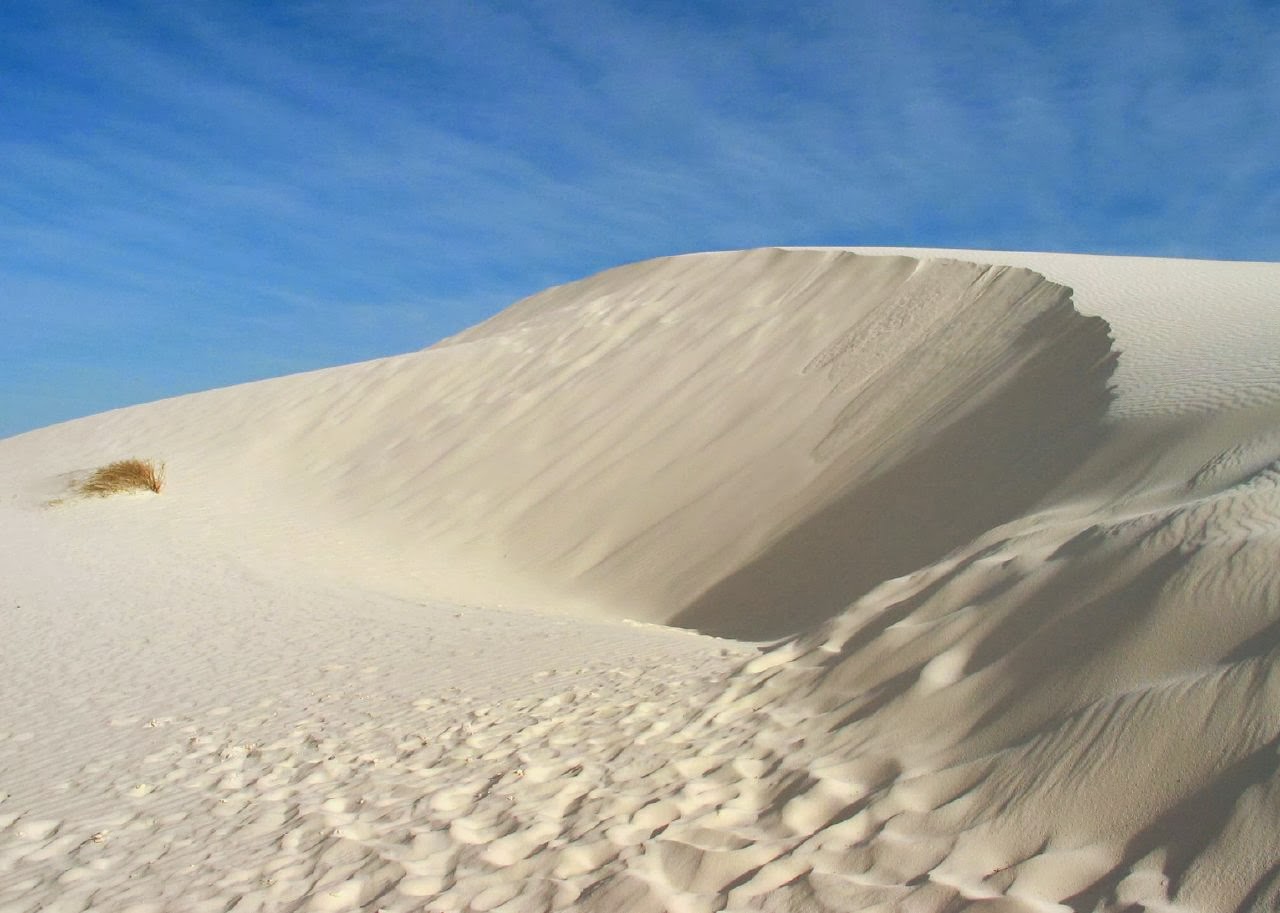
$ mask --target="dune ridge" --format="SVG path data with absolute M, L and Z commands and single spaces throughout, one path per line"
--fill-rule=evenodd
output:
M 61 459 L 69 472 L 147 439 L 199 474 L 179 493 L 245 534 L 263 554 L 298 561 L 406 595 L 673 623 L 717 634 L 763 639 L 789 634 L 842 608 L 881 579 L 913 569 L 1026 508 L 1075 466 L 1100 430 L 1112 367 L 1106 323 L 1074 312 L 1067 290 L 1027 270 L 949 261 L 768 249 L 670 258 L 629 265 L 533 296 L 480 325 L 421 353 L 187 397 L 74 425 L 64 445 L 56 428 L 27 437 L 42 460 Z M 783 576 L 774 567 L 803 557 L 809 564 Z M 281 531 L 299 515 L 308 517 L 308 529 Z
M 13 545 L 0 553 L 7 637 L 0 646 L 8 702 L 0 718 L 0 910 L 561 910 L 1266 911 L 1280 904 L 1280 700 L 1273 675 L 1280 638 L 1280 264 L 1221 264 L 1045 254 L 767 250 L 670 258 L 621 268 L 532 297 L 470 331 L 420 353 L 117 411 L 0 441 L 0 517 Z M 43 506 L 87 468 L 143 449 L 169 464 L 166 492 Z M 762 646 L 647 623 L 674 620 L 705 631 L 779 639 Z

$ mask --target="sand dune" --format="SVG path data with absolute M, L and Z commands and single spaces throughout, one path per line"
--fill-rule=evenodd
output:
M 189 397 L 37 434 L 28 445 L 52 471 L 78 470 L 145 441 L 170 460 L 172 494 L 238 528 L 272 562 L 307 558 L 321 571 L 406 595 L 668 622 L 747 639 L 782 636 L 838 611 L 879 581 L 919 567 L 1029 506 L 1077 464 L 1100 430 L 1110 368 L 1106 324 L 1074 313 L 1065 290 L 1026 270 L 846 253 L 759 251 L 667 259 L 628 266 L 526 299 L 497 317 L 427 352 Z M 300 515 L 307 526 L 282 533 Z
M 422 352 L 121 410 L 0 441 L 0 579 L 5 580 L 4 710 L 0 715 L 0 909 L 475 910 L 1268 910 L 1280 903 L 1280 692 L 1272 680 L 1280 625 L 1280 265 L 981 252 L 770 250 L 674 257 L 620 268 L 531 297 L 469 331 Z M 91 467 L 130 454 L 166 460 L 166 493 L 50 503 Z

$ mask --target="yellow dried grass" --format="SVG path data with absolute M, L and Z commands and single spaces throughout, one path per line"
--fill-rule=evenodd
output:
M 127 459 L 114 462 L 96 469 L 89 477 L 77 486 L 79 492 L 86 495 L 105 496 L 122 492 L 148 490 L 158 493 L 164 488 L 165 468 L 163 463 L 157 464 L 150 460 L 134 459 Z

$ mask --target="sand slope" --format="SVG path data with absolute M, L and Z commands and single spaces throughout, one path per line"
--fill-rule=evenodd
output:
M 764 250 L 672 258 L 621 268 L 532 297 L 483 325 L 420 353 L 122 410 L 0 441 L 4 711 L 0 712 L 0 910 L 1268 910 L 1280 903 L 1280 692 L 1272 679 L 1280 628 L 1280 266 L 1052 255 Z M 78 471 L 134 452 L 169 461 L 166 494 L 46 505 Z M 751 638 L 787 637 L 768 647 L 616 620 L 629 617 Z
M 769 638 L 795 632 L 839 610 L 882 579 L 912 570 L 1027 508 L 1072 469 L 1099 433 L 1112 362 L 1105 322 L 1074 313 L 1066 290 L 1026 270 L 846 253 L 760 250 L 665 259 L 627 266 L 532 297 L 427 352 L 188 397 L 17 438 L 9 453 L 29 450 L 50 474 L 90 467 L 122 449 L 148 448 L 170 461 L 173 494 L 237 530 L 272 560 L 312 560 L 317 571 L 410 595 L 676 623 L 734 637 Z M 306 527 L 284 531 L 301 515 Z

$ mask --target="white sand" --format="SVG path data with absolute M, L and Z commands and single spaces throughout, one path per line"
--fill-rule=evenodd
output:
M 0 688 L 0 910 L 1271 910 L 1280 902 L 1280 682 L 1270 680 L 1280 640 L 1280 265 L 961 251 L 758 251 L 677 257 L 624 267 L 529 298 L 490 321 L 424 352 L 119 410 L 0 441 Z M 93 466 L 135 454 L 168 462 L 166 492 L 47 504 Z M 764 648 L 629 619 L 777 643 Z

